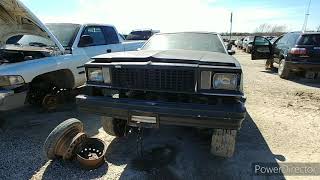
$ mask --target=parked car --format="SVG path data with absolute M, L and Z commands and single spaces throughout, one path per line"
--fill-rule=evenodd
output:
M 129 34 L 128 35 L 126 38 L 126 40 L 147 40 L 153 35 L 160 32 L 159 30 L 145 29 L 147 30 L 134 30 Z
M 6 0 L 0 2 L 0 30 L 0 43 L 1 47 L 0 52 L 0 111 L 5 111 L 17 108 L 22 106 L 27 102 L 34 104 L 40 104 L 47 108 L 53 108 L 57 101 L 59 94 L 62 90 L 70 90 L 83 85 L 86 81 L 84 64 L 89 61 L 91 57 L 101 54 L 122 51 L 135 50 L 143 45 L 144 41 L 138 42 L 124 42 L 120 39 L 117 31 L 115 27 L 110 25 L 96 24 L 66 24 L 62 23 L 45 25 L 30 11 L 18 0 Z
M 125 41 L 126 39 L 124 35 L 119 33 L 119 37 L 121 41 Z
M 310 32 L 306 33 L 300 32 L 292 32 L 284 35 L 276 40 L 273 44 L 268 40 L 260 36 L 255 36 L 252 57 L 253 60 L 258 59 L 272 59 L 271 63 L 276 62 L 279 66 L 278 73 L 280 77 L 286 79 L 290 78 L 292 72 L 303 72 L 307 77 L 314 78 L 320 73 L 320 32 Z
M 235 46 L 235 41 L 237 40 L 232 40 L 234 39 L 228 41 L 230 42 L 228 44 L 232 45 L 230 46 Z
M 242 49 L 247 53 L 251 53 L 252 49 L 252 43 L 254 39 L 254 36 L 248 36 L 244 38 L 242 45 Z
M 273 36 L 263 36 L 270 41 L 274 38 L 276 37 Z
M 184 32 L 182 33 L 167 33 L 157 34 L 151 37 L 140 51 L 107 54 L 94 57 L 92 61 L 86 64 L 87 80 L 86 87 L 88 94 L 77 96 L 77 103 L 80 110 L 102 116 L 102 124 L 105 131 L 112 135 L 120 137 L 125 134 L 126 126 L 147 127 L 155 128 L 166 124 L 171 125 L 186 126 L 213 129 L 211 151 L 214 155 L 226 157 L 232 156 L 234 151 L 236 134 L 246 116 L 245 100 L 243 89 L 243 74 L 239 62 L 233 57 L 229 55 L 235 52 L 226 49 L 221 38 L 217 33 Z
M 240 38 L 242 39 L 238 39 L 236 42 L 236 47 L 239 47 L 237 48 L 242 49 L 243 42 L 244 38 Z

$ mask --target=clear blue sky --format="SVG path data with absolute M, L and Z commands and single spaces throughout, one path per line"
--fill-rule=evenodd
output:
M 149 28 L 158 29 L 162 31 L 190 31 L 194 30 L 223 32 L 228 30 L 231 10 L 234 14 L 234 31 L 247 31 L 252 32 L 261 24 L 265 23 L 272 24 L 286 25 L 290 31 L 301 30 L 308 0 L 134 0 L 53 0 L 22 0 L 22 2 L 42 20 L 45 22 L 80 22 L 78 23 L 91 22 L 113 24 L 118 28 L 120 32 L 128 32 L 132 29 L 141 28 Z M 312 0 L 310 10 L 310 14 L 308 24 L 308 29 L 313 30 L 320 25 L 319 16 L 320 18 L 320 0 Z

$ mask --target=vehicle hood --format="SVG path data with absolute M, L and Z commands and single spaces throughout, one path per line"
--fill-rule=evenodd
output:
M 0 47 L 2 47 L 10 37 L 17 35 L 21 35 L 26 34 L 35 35 L 50 39 L 53 41 L 62 52 L 65 51 L 63 47 L 57 39 L 43 23 L 26 7 L 23 3 L 18 0 L 1 0 L 0 3 Z
M 164 62 L 183 63 L 191 63 L 212 65 L 223 66 L 240 66 L 237 60 L 233 57 L 225 53 L 213 52 L 204 51 L 182 50 L 141 50 L 139 51 L 132 51 L 113 53 L 101 55 L 94 57 L 95 61 L 103 62 L 107 63 L 108 62 L 126 62 L 135 61 L 133 62 L 140 61 Z

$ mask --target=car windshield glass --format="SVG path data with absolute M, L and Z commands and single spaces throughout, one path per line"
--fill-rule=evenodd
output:
M 309 45 L 320 46 L 320 34 L 312 34 L 308 35 L 303 35 L 300 40 L 298 44 L 299 45 Z
M 192 50 L 205 51 L 218 52 L 225 53 L 225 51 L 224 47 L 219 38 L 218 35 L 214 34 L 206 33 L 175 33 L 171 34 L 161 34 L 155 35 L 147 42 L 143 48 L 145 50 L 168 50 L 175 49 Z
M 47 24 L 47 26 L 49 29 L 64 47 L 71 47 L 73 43 L 75 35 L 76 35 L 79 29 L 80 25 L 76 24 Z
M 56 45 L 49 39 L 43 37 L 32 35 L 17 35 L 12 37 L 7 40 L 6 44 L 11 44 L 27 46 L 45 47 L 49 47 L 54 46 Z
M 30 35 L 16 35 L 18 36 L 14 36 L 8 39 L 6 44 L 12 44 L 26 46 L 46 47 L 51 47 L 56 45 L 51 41 L 52 40 L 40 36 Z
M 152 36 L 151 31 L 135 31 L 131 32 L 127 37 L 126 40 L 148 40 L 151 36 L 151 34 Z

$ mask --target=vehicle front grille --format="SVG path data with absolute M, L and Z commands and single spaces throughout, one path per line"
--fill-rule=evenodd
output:
M 187 92 L 194 92 L 195 88 L 195 71 L 190 69 L 147 69 L 135 68 L 137 69 L 129 68 L 113 68 L 112 71 L 112 86 L 114 87 L 130 89 L 150 90 L 159 91 L 166 91 Z

